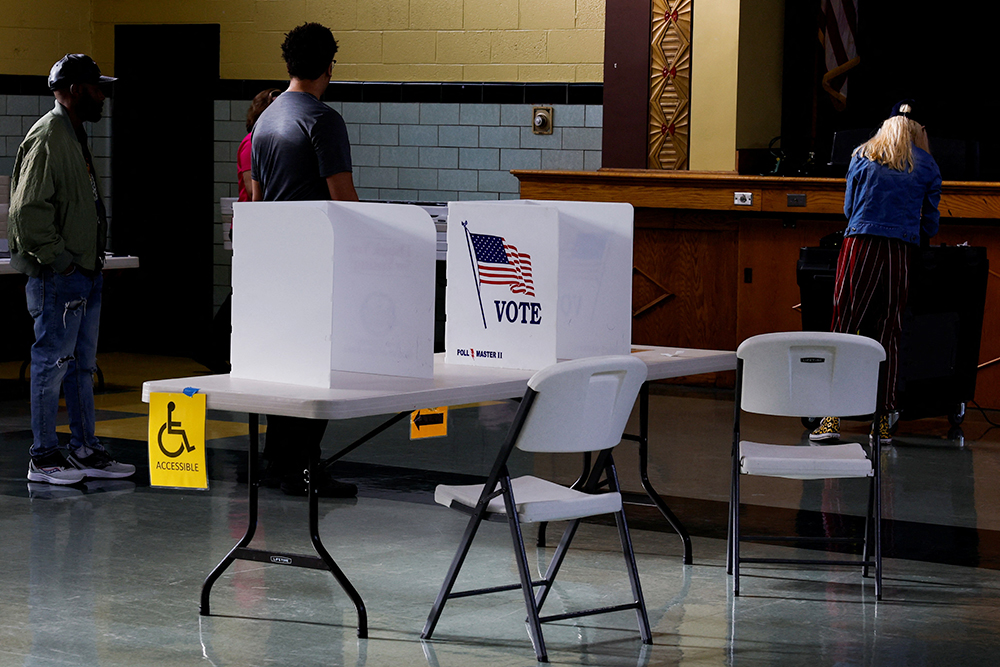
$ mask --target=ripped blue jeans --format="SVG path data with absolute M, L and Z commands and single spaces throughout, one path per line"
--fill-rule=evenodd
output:
M 88 277 L 78 270 L 67 276 L 46 270 L 41 277 L 30 277 L 26 289 L 27 307 L 34 320 L 35 343 L 31 347 L 31 372 L 30 395 L 33 442 L 30 449 L 31 456 L 42 456 L 59 448 L 56 430 L 56 424 L 61 386 L 65 397 L 71 431 L 70 450 L 74 451 L 85 444 L 93 449 L 103 449 L 95 434 L 95 412 L 93 392 L 93 375 L 96 371 L 96 359 L 103 279 L 99 271 L 94 277 Z

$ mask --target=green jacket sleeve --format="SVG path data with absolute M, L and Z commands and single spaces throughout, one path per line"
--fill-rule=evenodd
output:
M 11 233 L 12 249 L 32 257 L 41 265 L 47 265 L 57 272 L 63 272 L 72 262 L 72 256 L 65 248 L 65 243 L 60 230 L 56 226 L 56 189 L 53 174 L 53 160 L 59 159 L 51 154 L 45 142 L 36 141 L 26 142 L 20 148 L 14 167 L 9 218 Z

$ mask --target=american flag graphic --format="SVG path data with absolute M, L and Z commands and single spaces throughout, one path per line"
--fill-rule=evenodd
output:
M 479 282 L 484 285 L 508 285 L 511 293 L 535 297 L 533 286 L 531 261 L 529 253 L 519 252 L 515 246 L 499 236 L 470 233 L 477 263 Z

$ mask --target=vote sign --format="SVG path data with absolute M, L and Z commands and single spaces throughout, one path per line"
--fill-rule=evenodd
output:
M 516 200 L 508 202 L 455 202 L 449 203 L 446 359 L 450 363 L 507 367 L 534 370 L 562 359 L 629 353 L 631 341 L 631 312 L 633 208 L 625 203 Z
M 449 206 L 446 311 L 446 363 L 537 370 L 556 361 L 556 341 L 559 263 L 559 217 L 555 209 L 507 204 L 482 205 L 478 203 L 451 202 Z

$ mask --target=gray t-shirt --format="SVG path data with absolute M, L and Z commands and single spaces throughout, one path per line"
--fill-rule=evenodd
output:
M 308 93 L 296 92 L 284 92 L 273 101 L 258 119 L 253 129 L 251 170 L 252 178 L 262 184 L 264 201 L 306 201 L 331 199 L 325 178 L 335 174 L 352 171 L 350 147 L 345 123 L 341 115 Z

